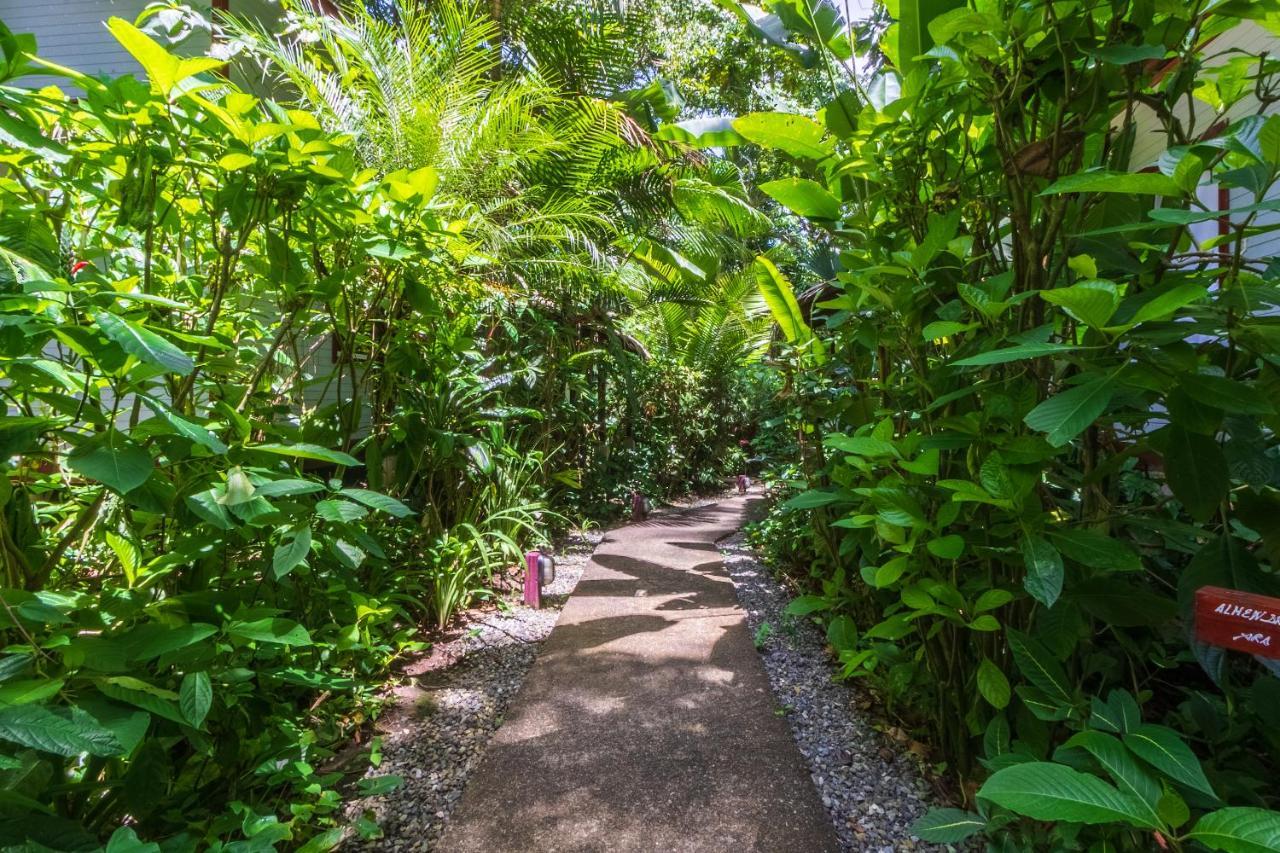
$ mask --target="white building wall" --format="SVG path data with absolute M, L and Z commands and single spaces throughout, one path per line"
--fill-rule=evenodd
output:
M 1264 52 L 1273 57 L 1280 54 L 1280 39 L 1264 28 L 1250 21 L 1246 21 L 1219 36 L 1205 48 L 1207 66 L 1212 67 L 1244 55 L 1258 55 Z M 1231 123 L 1263 112 L 1260 102 L 1251 93 L 1220 115 L 1209 103 L 1196 99 L 1193 105 L 1181 100 L 1173 111 L 1193 138 L 1203 135 L 1220 122 Z M 1136 115 L 1138 128 L 1129 168 L 1135 171 L 1154 166 L 1168 145 L 1162 125 L 1151 109 L 1139 106 Z M 1246 258 L 1265 266 L 1273 257 L 1280 256 L 1280 231 L 1247 237 L 1245 248 Z M 1254 204 L 1252 192 L 1241 189 L 1232 189 L 1227 207 L 1235 208 Z M 1201 186 L 1198 196 L 1210 209 L 1221 209 L 1216 185 Z M 1198 242 L 1218 235 L 1218 222 L 1207 222 L 1191 228 Z M 1257 227 L 1280 225 L 1280 212 L 1268 211 L 1257 214 L 1251 224 Z M 1268 199 L 1280 198 L 1280 187 L 1272 186 L 1267 195 Z
M 140 66 L 107 29 L 106 21 L 113 16 L 132 22 L 151 4 L 151 0 L 0 0 L 0 20 L 15 34 L 29 33 L 36 36 L 38 55 L 53 62 L 90 75 L 112 77 L 128 74 L 143 78 Z M 228 0 L 229 11 L 234 15 L 257 21 L 269 27 L 280 18 L 279 0 Z M 194 32 L 172 48 L 186 56 L 206 55 L 212 46 L 208 30 Z M 64 80 L 50 76 L 33 76 L 16 81 L 21 85 L 36 88 L 48 85 L 67 86 Z M 209 20 L 213 14 L 210 1 L 185 3 Z M 236 83 L 258 93 L 262 92 L 258 81 L 241 80 L 238 71 L 232 73 Z
M 106 29 L 105 20 L 114 16 L 133 21 L 147 5 L 146 0 L 5 0 L 0 0 L 0 19 L 15 34 L 30 33 L 36 36 L 39 55 L 51 61 L 93 75 L 141 74 L 139 66 Z M 39 82 L 25 79 L 22 83 L 40 85 L 56 82 L 53 78 L 40 78 Z

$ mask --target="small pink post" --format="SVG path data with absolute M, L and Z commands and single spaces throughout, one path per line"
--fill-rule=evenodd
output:
M 541 601 L 539 562 L 540 552 L 535 550 L 526 553 L 526 575 L 524 581 L 524 601 L 526 605 L 536 609 L 540 609 Z

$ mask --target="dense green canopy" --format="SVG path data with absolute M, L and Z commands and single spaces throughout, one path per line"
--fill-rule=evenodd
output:
M 330 760 L 374 716 L 399 665 L 457 629 L 467 609 L 499 595 L 526 550 L 573 526 L 626 517 L 635 493 L 658 499 L 718 488 L 740 471 L 764 475 L 776 501 L 751 536 L 798 592 L 789 612 L 824 626 L 839 677 L 862 680 L 921 748 L 951 805 L 916 825 L 923 839 L 950 844 L 983 832 L 998 849 L 1280 851 L 1280 672 L 1272 654 L 1233 654 L 1197 640 L 1191 606 L 1204 585 L 1280 596 L 1280 269 L 1273 256 L 1280 223 L 1280 62 L 1273 57 L 1280 5 L 1266 2 L 891 0 L 858 13 L 830 0 L 636 0 L 632 2 L 377 0 L 329 13 L 292 1 L 273 27 L 218 13 L 214 57 L 166 43 L 152 16 L 107 25 L 144 74 L 107 79 L 48 64 L 31 38 L 0 27 L 0 508 L 0 847 L 28 850 L 330 849 L 350 830 L 339 808 L 352 783 Z M 366 795 L 396 786 L 375 776 L 360 783 Z

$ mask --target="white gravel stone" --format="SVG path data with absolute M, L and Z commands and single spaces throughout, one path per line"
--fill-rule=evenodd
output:
M 555 582 L 544 589 L 544 608 L 536 611 L 514 602 L 505 612 L 476 612 L 463 636 L 450 642 L 460 660 L 423 678 L 423 692 L 414 722 L 383 733 L 383 760 L 380 767 L 370 769 L 366 776 L 399 775 L 405 784 L 387 795 L 349 802 L 344 812 L 350 821 L 366 813 L 380 824 L 384 837 L 368 841 L 349 835 L 344 850 L 433 850 L 463 790 L 468 775 L 477 764 L 536 655 L 538 646 L 549 634 L 569 593 L 576 585 L 602 533 L 597 531 L 570 535 L 556 548 L 557 574 Z
M 837 668 L 826 650 L 826 636 L 811 620 L 783 615 L 792 595 L 758 560 L 741 532 L 719 543 L 753 636 L 766 621 L 771 627 L 759 650 L 778 704 L 784 709 L 799 750 L 810 765 L 811 776 L 846 851 L 892 853 L 896 851 L 945 850 L 949 848 L 926 844 L 912 837 L 909 826 L 935 803 L 916 763 L 895 744 L 874 729 L 858 706 L 861 695 L 854 683 L 833 681 Z

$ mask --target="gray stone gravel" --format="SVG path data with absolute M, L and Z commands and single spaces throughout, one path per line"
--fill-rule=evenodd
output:
M 549 635 L 567 598 L 603 533 L 595 531 L 570 535 L 555 551 L 558 577 L 544 592 L 544 608 L 537 611 L 516 603 L 505 611 L 473 613 L 466 634 L 451 643 L 450 656 L 461 658 L 451 666 L 413 679 L 413 684 L 398 691 L 394 706 L 381 729 L 383 760 L 379 767 L 370 769 L 366 776 L 399 775 L 405 783 L 387 795 L 352 801 L 344 811 L 350 821 L 364 815 L 377 821 L 383 836 L 366 842 L 352 835 L 343 849 L 389 851 L 431 851 L 463 790 L 468 774 L 476 765 L 534 659 L 541 642 Z
M 343 849 L 357 851 L 433 851 L 470 775 L 534 660 L 541 643 L 550 633 L 569 594 L 573 591 L 604 531 L 595 530 L 570 534 L 553 552 L 557 560 L 557 580 L 544 590 L 544 608 L 536 611 L 509 599 L 504 611 L 472 612 L 466 634 L 450 642 L 447 654 L 455 663 L 412 679 L 410 684 L 396 691 L 392 706 L 379 722 L 383 759 L 379 767 L 368 769 L 366 776 L 398 775 L 405 783 L 387 795 L 349 801 L 343 812 L 350 822 L 364 815 L 378 824 L 382 836 L 364 841 L 351 832 Z M 684 500 L 657 509 L 650 515 L 659 516 L 715 502 L 715 496 Z
M 868 723 L 866 712 L 857 706 L 867 703 L 854 685 L 832 681 L 836 668 L 826 650 L 826 637 L 812 621 L 783 615 L 792 596 L 755 557 L 741 532 L 719 543 L 757 644 L 776 698 L 790 724 L 797 745 L 810 766 L 811 775 L 845 850 L 885 852 L 948 849 L 919 841 L 909 831 L 910 824 L 932 805 L 929 787 L 910 757 Z M 761 624 L 769 623 L 762 638 Z
M 344 811 L 349 821 L 363 815 L 377 821 L 383 835 L 364 842 L 352 834 L 343 849 L 399 852 L 433 850 L 471 772 L 477 764 L 569 594 L 573 591 L 602 532 L 572 534 L 557 549 L 557 580 L 546 592 L 542 611 L 514 604 L 501 611 L 474 612 L 466 635 L 452 641 L 448 651 L 458 662 L 415 679 L 398 693 L 393 708 L 379 727 L 384 761 L 367 776 L 399 775 L 405 783 L 390 794 L 350 802 Z M 825 651 L 825 638 L 814 624 L 782 616 L 791 596 L 754 557 L 741 532 L 720 544 L 753 633 L 766 621 L 772 627 L 760 650 L 771 683 L 845 850 L 884 852 L 943 849 L 914 840 L 907 827 L 930 805 L 929 790 L 914 764 L 867 723 L 855 687 L 831 681 L 834 668 Z M 655 516 L 715 501 L 714 497 L 697 499 L 655 511 Z

